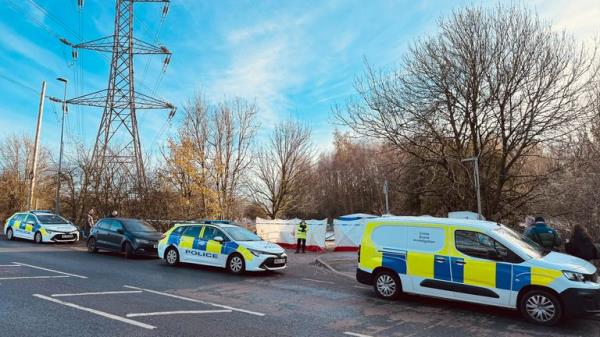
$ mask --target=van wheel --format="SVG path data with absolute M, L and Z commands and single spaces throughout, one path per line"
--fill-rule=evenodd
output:
M 169 247 L 166 251 L 164 257 L 165 255 L 165 260 L 168 265 L 173 266 L 177 265 L 179 262 L 179 256 L 178 252 L 175 248 L 171 247 Z
M 128 259 L 130 259 L 134 257 L 135 253 L 132 246 L 130 242 L 126 241 L 128 242 L 125 242 L 124 247 L 125 257 Z
M 96 239 L 93 237 L 92 237 L 88 239 L 87 244 L 87 249 L 89 253 L 94 253 L 98 252 L 98 248 L 96 244 Z
M 558 298 L 553 294 L 547 291 L 539 289 L 535 289 L 527 292 L 521 298 L 519 304 L 519 310 L 524 318 L 529 322 L 549 326 L 556 325 L 562 319 L 563 313 L 562 305 Z
M 242 256 L 238 254 L 232 254 L 227 261 L 227 269 L 230 273 L 234 274 L 238 274 L 242 273 L 245 269 L 245 264 L 244 260 Z
M 41 233 L 40 232 L 36 232 L 34 236 L 34 242 L 37 244 L 41 244 L 43 242 Z
M 376 293 L 380 298 L 392 300 L 398 298 L 402 291 L 401 282 L 399 278 L 396 273 L 390 271 L 384 270 L 377 273 L 373 283 L 374 289 Z
M 6 239 L 9 240 L 9 241 L 14 239 L 14 236 L 12 228 L 9 228 L 6 233 Z

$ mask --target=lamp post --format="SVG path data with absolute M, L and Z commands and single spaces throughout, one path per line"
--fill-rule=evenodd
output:
M 55 213 L 60 216 L 60 197 L 61 179 L 60 175 L 61 175 L 62 164 L 63 150 L 64 143 L 63 139 L 64 133 L 64 122 L 65 116 L 67 112 L 67 106 L 66 99 L 67 87 L 68 81 L 64 78 L 59 77 L 57 80 L 64 83 L 64 93 L 62 103 L 62 109 L 61 128 L 60 145 L 57 178 L 56 200 Z
M 462 159 L 461 162 L 473 162 L 474 170 L 474 179 L 476 191 L 477 204 L 478 218 L 482 220 L 482 209 L 481 202 L 480 189 L 479 168 L 479 160 L 478 156 L 470 158 Z

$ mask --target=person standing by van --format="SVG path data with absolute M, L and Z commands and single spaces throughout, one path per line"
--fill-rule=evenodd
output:
M 299 253 L 301 248 L 303 254 L 304 252 L 305 254 L 306 242 L 307 234 L 308 230 L 308 226 L 304 220 L 302 220 L 298 225 L 297 223 L 295 235 L 297 240 L 296 252 L 294 253 Z
M 578 224 L 574 226 L 572 235 L 569 244 L 570 248 L 567 252 L 572 255 L 591 262 L 593 260 L 600 258 L 600 253 L 596 247 L 591 237 L 584 226 Z
M 540 216 L 537 216 L 533 224 L 527 228 L 524 234 L 530 239 L 537 243 L 544 248 L 551 250 L 556 250 L 560 246 L 561 242 L 558 232 L 546 224 L 544 218 Z

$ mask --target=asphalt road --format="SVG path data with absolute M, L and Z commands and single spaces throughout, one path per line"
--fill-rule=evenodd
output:
M 314 264 L 314 255 L 290 255 L 290 267 L 282 272 L 234 276 L 218 269 L 195 266 L 170 267 L 157 259 L 141 258 L 129 260 L 115 254 L 89 254 L 79 245 L 38 245 L 23 241 L 7 241 L 0 237 L 0 336 L 207 336 L 251 337 L 256 336 L 441 336 L 600 336 L 600 322 L 592 320 L 573 320 L 553 329 L 527 324 L 513 311 L 475 305 L 410 296 L 395 303 L 376 299 L 371 289 Z

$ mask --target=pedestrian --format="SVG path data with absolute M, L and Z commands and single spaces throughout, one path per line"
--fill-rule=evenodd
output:
M 308 226 L 304 220 L 302 220 L 298 225 L 297 223 L 295 235 L 297 240 L 297 244 L 295 253 L 299 253 L 301 248 L 302 253 L 305 253 L 306 243 L 307 234 L 308 230 Z
M 95 223 L 94 216 L 95 211 L 94 208 L 90 208 L 87 214 L 86 225 L 86 237 L 90 235 L 89 234 Z
M 524 234 L 530 239 L 537 243 L 542 247 L 549 250 L 557 250 L 561 243 L 561 240 L 558 232 L 551 227 L 546 224 L 544 218 L 540 216 L 535 218 L 535 222 L 526 229 Z
M 592 238 L 589 234 L 584 226 L 578 224 L 574 226 L 572 235 L 569 243 L 565 245 L 567 249 L 567 253 L 591 262 L 591 261 L 596 259 L 600 259 L 600 253 L 594 243 Z

